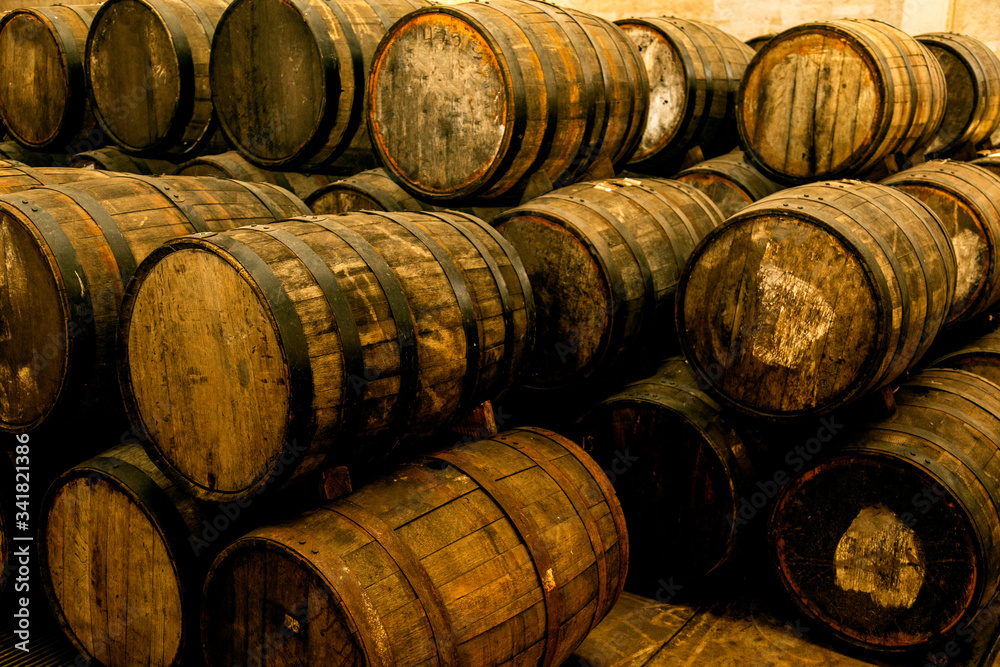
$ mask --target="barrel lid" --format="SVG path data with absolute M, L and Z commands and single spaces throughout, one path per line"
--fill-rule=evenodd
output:
M 159 665 L 177 665 L 185 640 L 185 607 L 190 592 L 184 591 L 183 578 L 188 576 L 174 549 L 188 549 L 187 541 L 173 544 L 163 525 L 173 517 L 160 517 L 147 502 L 144 487 L 150 485 L 162 495 L 162 491 L 137 467 L 113 458 L 99 458 L 71 470 L 57 481 L 46 498 L 42 542 L 44 584 L 66 634 L 81 651 L 103 664 L 119 664 L 127 650 L 130 660 Z
M 30 64 L 32 75 L 26 78 L 21 67 L 9 66 L 0 68 L 0 112 L 9 133 L 23 144 L 38 149 L 47 147 L 58 139 L 61 130 L 71 115 L 82 116 L 86 94 L 83 85 L 82 53 L 77 48 L 75 39 L 66 26 L 58 24 L 34 9 L 17 9 L 6 15 L 0 23 L 0 62 Z M 74 94 L 78 97 L 76 107 L 68 106 Z
M 855 32 L 837 24 L 842 22 L 824 22 L 803 25 L 787 30 L 766 43 L 747 67 L 741 86 L 737 118 L 739 132 L 746 151 L 774 179 L 792 183 L 814 180 L 818 177 L 837 178 L 851 175 L 864 166 L 880 139 L 879 132 L 885 116 L 887 67 L 875 48 Z
M 122 147 L 133 151 L 151 150 L 162 147 L 176 130 L 178 113 L 193 102 L 194 72 L 190 45 L 178 18 L 170 6 L 160 0 L 109 0 L 96 13 L 87 39 L 86 54 L 88 79 L 94 112 L 103 129 Z
M 771 519 L 772 553 L 781 581 L 804 611 L 849 642 L 871 648 L 895 650 L 918 646 L 955 627 L 980 595 L 987 567 L 967 508 L 948 480 L 937 477 L 924 466 L 933 463 L 924 451 L 910 451 L 912 445 L 892 443 L 896 435 L 884 432 L 888 440 L 871 433 L 848 452 L 820 464 L 788 485 L 780 496 Z M 807 442 L 791 459 L 800 469 L 812 450 Z
M 287 340 L 269 301 L 267 278 L 275 280 L 261 260 L 238 241 L 228 250 L 221 242 L 229 237 L 207 234 L 184 238 L 158 250 L 141 266 L 123 303 L 121 333 L 123 354 L 120 367 L 123 391 L 130 409 L 150 439 L 147 450 L 164 471 L 196 496 L 219 501 L 248 494 L 269 479 L 282 455 L 290 409 L 291 373 L 285 360 Z
M 524 90 L 519 68 L 509 66 L 491 32 L 460 7 L 433 7 L 416 11 L 396 23 L 380 44 L 371 68 L 368 111 L 371 140 L 384 165 L 402 179 L 412 190 L 428 198 L 456 198 L 478 192 L 500 168 L 519 122 L 523 122 L 525 96 L 539 93 Z
M 677 328 L 685 357 L 700 377 L 709 379 L 704 388 L 718 400 L 745 413 L 778 420 L 824 411 L 855 397 L 879 374 L 886 351 L 889 314 L 884 311 L 887 295 L 885 281 L 872 273 L 873 262 L 839 231 L 793 207 L 742 212 L 707 236 L 694 252 L 682 273 L 676 299 Z
M 0 202 L 0 253 L 4 270 L 0 272 L 0 359 L 0 430 L 19 432 L 29 430 L 42 422 L 56 405 L 69 375 L 70 348 L 85 342 L 85 331 L 71 329 L 71 303 L 85 309 L 86 304 L 73 298 L 80 296 L 86 280 L 68 243 L 60 243 L 58 226 L 53 223 L 51 230 L 40 220 L 37 226 L 31 217 L 31 201 L 18 195 L 5 195 Z M 56 238 L 47 237 L 46 233 L 56 233 Z M 13 205 L 15 197 L 20 206 Z

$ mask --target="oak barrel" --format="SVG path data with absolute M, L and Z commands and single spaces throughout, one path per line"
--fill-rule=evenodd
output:
M 957 263 L 956 290 L 948 322 L 967 321 L 981 314 L 1000 301 L 1000 197 L 1000 177 L 981 167 L 963 162 L 931 161 L 899 172 L 881 181 L 919 199 L 937 214 L 951 240 Z
M 201 156 L 187 162 L 180 166 L 177 173 L 186 176 L 208 176 L 234 179 L 249 182 L 262 182 L 275 184 L 293 192 L 304 200 L 310 196 L 318 189 L 331 183 L 335 178 L 321 174 L 303 174 L 292 172 L 271 171 L 255 166 L 236 152 L 231 151 L 222 154 Z
M 537 343 L 528 365 L 525 384 L 540 389 L 576 388 L 584 382 L 598 383 L 645 343 L 652 341 L 661 348 L 671 340 L 672 300 L 681 268 L 700 239 L 724 221 L 716 205 L 699 190 L 679 182 L 652 178 L 583 182 L 548 193 L 500 215 L 493 223 L 516 249 L 526 267 L 538 307 Z
M 89 106 L 84 67 L 84 54 L 88 29 L 99 4 L 74 6 L 60 5 L 14 9 L 0 18 L 0 61 L 7 64 L 0 69 L 0 114 L 9 134 L 18 142 L 34 150 L 63 150 L 73 142 L 88 135 L 96 124 Z
M 746 40 L 746 44 L 756 52 L 760 51 L 763 46 L 776 36 L 776 33 L 766 33 Z
M 737 122 L 744 149 L 761 171 L 778 182 L 796 184 L 830 178 L 864 175 L 893 154 L 913 154 L 929 143 L 936 134 L 944 116 L 946 96 L 944 73 L 937 59 L 915 39 L 888 24 L 868 19 L 844 19 L 803 24 L 780 33 L 761 48 L 745 71 L 739 94 Z
M 782 186 L 769 179 L 744 158 L 743 151 L 734 151 L 727 154 L 701 162 L 678 173 L 676 179 L 701 190 L 716 203 L 724 217 L 728 218 L 749 204 L 780 190 Z
M 206 586 L 202 621 L 207 661 L 210 666 L 256 663 L 272 665 L 331 664 L 560 665 L 610 610 L 621 593 L 628 565 L 628 537 L 615 492 L 594 462 L 572 442 L 542 429 L 517 429 L 490 439 L 451 447 L 404 466 L 343 499 L 280 524 L 254 530 L 227 548 L 213 564 Z M 268 646 L 279 633 L 287 639 L 276 652 Z
M 1000 59 L 986 44 L 970 36 L 952 33 L 927 33 L 916 37 L 941 63 L 946 79 L 947 102 L 943 123 L 927 151 L 934 156 L 946 157 L 965 144 L 978 145 L 989 137 L 1000 124 Z
M 95 15 L 86 44 L 86 68 L 93 109 L 102 130 L 126 152 L 195 155 L 213 141 L 216 127 L 212 105 L 208 67 L 211 44 L 216 24 L 228 4 L 225 0 L 108 0 Z
M 170 667 L 180 665 L 184 657 L 197 656 L 198 609 L 202 584 L 209 563 L 222 547 L 200 547 L 206 533 L 223 534 L 212 525 L 223 525 L 240 507 L 230 508 L 230 513 L 196 502 L 168 481 L 137 445 L 123 445 L 108 450 L 62 474 L 50 488 L 43 505 L 38 545 L 43 585 L 50 605 L 64 633 L 82 655 L 109 667 Z
M 78 168 L 148 175 L 171 175 L 177 172 L 178 166 L 173 162 L 167 160 L 129 155 L 116 147 L 110 146 L 87 151 L 80 152 L 72 157 L 73 166 Z
M 681 274 L 676 299 L 677 330 L 683 354 L 702 381 L 707 392 L 726 406 L 759 418 L 782 420 L 827 412 L 886 385 L 920 360 L 945 322 L 955 293 L 956 263 L 950 240 L 938 216 L 918 200 L 889 186 L 843 180 L 785 189 L 745 208 L 712 233 L 695 250 Z
M 122 306 L 120 376 L 132 423 L 143 431 L 148 453 L 167 474 L 199 498 L 221 500 L 245 497 L 311 472 L 328 456 L 333 463 L 379 459 L 399 444 L 425 435 L 508 388 L 519 373 L 533 337 L 533 301 L 520 259 L 498 233 L 480 220 L 458 213 L 368 213 L 299 218 L 276 224 L 178 239 L 159 248 L 140 268 Z M 176 408 L 164 420 L 161 407 L 167 395 Z
M 117 437 L 124 428 L 114 366 L 118 311 L 124 290 L 139 263 L 163 242 L 182 235 L 271 221 L 307 211 L 301 201 L 280 188 L 266 184 L 253 185 L 208 178 L 100 174 L 98 178 L 66 185 L 50 185 L 0 197 L 0 241 L 7 270 L 0 274 L 0 292 L 4 305 L 4 335 L 0 341 L 0 432 L 21 432 L 45 425 L 71 433 L 84 426 L 94 432 L 118 428 L 107 437 Z M 54 449 L 65 438 L 49 438 Z M 169 415 L 169 400 L 160 407 Z
M 335 215 L 348 212 L 368 210 L 383 211 L 440 211 L 445 209 L 425 201 L 418 200 L 394 181 L 382 167 L 362 172 L 333 182 L 316 189 L 306 200 L 306 204 L 318 215 Z M 501 207 L 469 207 L 457 209 L 471 214 L 489 223 L 507 208 Z
M 580 420 L 581 445 L 608 474 L 618 493 L 631 534 L 630 590 L 652 587 L 667 572 L 678 579 L 709 574 L 731 560 L 737 552 L 740 504 L 756 490 L 752 485 L 755 473 L 744 441 L 724 415 L 719 405 L 700 389 L 696 378 L 680 356 L 665 361 L 653 376 L 632 383 L 588 410 Z
M 218 27 L 212 49 L 211 74 L 214 101 L 223 132 L 234 147 L 256 164 L 270 168 L 298 166 L 307 169 L 358 162 L 359 170 L 375 166 L 364 120 L 366 80 L 377 44 L 393 24 L 409 12 L 431 4 L 426 0 L 301 0 L 292 4 L 278 0 L 235 0 L 227 10 Z M 413 113 L 400 113 L 414 120 Z
M 895 650 L 914 648 L 958 627 L 958 637 L 969 640 L 971 617 L 995 595 L 1000 577 L 1000 386 L 961 370 L 937 369 L 923 372 L 895 391 L 896 414 L 863 430 L 852 442 L 784 488 L 778 499 L 769 529 L 772 552 L 781 581 L 802 611 L 848 641 L 869 648 Z
M 57 185 L 103 177 L 107 175 L 66 167 L 31 167 L 16 161 L 0 160 L 0 193 L 12 193 L 43 185 Z
M 1000 386 L 1000 329 L 995 329 L 968 342 L 959 348 L 948 351 L 929 365 L 933 367 L 958 369 L 976 374 Z
M 615 22 L 638 48 L 648 74 L 650 89 L 649 111 L 642 139 L 630 162 L 632 168 L 645 173 L 668 175 L 677 169 L 689 149 L 698 146 L 705 157 L 713 157 L 735 149 L 739 140 L 735 118 L 738 88 L 745 69 L 754 55 L 754 50 L 735 37 L 711 25 L 702 22 L 677 18 L 628 18 Z
M 642 136 L 649 102 L 648 78 L 637 49 L 617 27 L 598 17 L 532 0 L 497 0 L 493 2 L 430 7 L 410 13 L 391 28 L 375 53 L 369 81 L 367 115 L 372 142 L 383 166 L 415 194 L 429 199 L 506 198 L 517 201 L 533 177 L 558 188 L 580 180 L 596 161 L 608 162 L 617 170 L 631 158 Z

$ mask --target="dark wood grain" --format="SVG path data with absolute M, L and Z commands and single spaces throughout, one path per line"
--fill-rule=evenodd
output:
M 526 266 L 538 304 L 538 330 L 536 347 L 529 361 L 525 383 L 538 389 L 564 389 L 588 382 L 595 384 L 622 369 L 622 365 L 641 345 L 649 343 L 662 353 L 672 340 L 670 312 L 680 270 L 697 243 L 724 219 L 718 209 L 700 190 L 676 181 L 651 178 L 590 181 L 558 189 L 502 214 L 493 222 L 519 253 Z
M 89 134 L 97 124 L 89 107 L 84 68 L 84 54 L 87 35 L 93 14 L 100 6 L 96 4 L 70 7 L 62 5 L 19 9 L 6 13 L 0 22 L 0 60 L 9 65 L 0 69 L 0 115 L 10 135 L 25 146 L 35 150 L 61 150 Z
M 208 580 L 203 624 L 207 664 L 220 667 L 260 660 L 269 665 L 561 664 L 619 599 L 628 558 L 628 543 L 620 507 L 603 473 L 573 442 L 541 429 L 517 429 L 488 440 L 458 445 L 406 465 L 341 500 L 276 525 L 256 529 L 233 544 L 215 562 Z
M 573 10 L 529 0 L 500 0 L 494 2 L 432 7 L 412 13 L 392 27 L 374 56 L 368 94 L 368 122 L 373 145 L 383 165 L 416 195 L 435 200 L 474 198 L 519 200 L 533 177 L 542 178 L 557 188 L 581 179 L 594 164 L 606 159 L 617 168 L 628 162 L 642 135 L 648 103 L 648 80 L 637 50 L 618 28 L 602 19 Z
M 896 390 L 896 414 L 864 430 L 848 445 L 786 487 L 779 499 L 770 526 L 771 545 L 782 582 L 802 611 L 851 643 L 875 649 L 896 650 L 919 647 L 954 629 L 966 640 L 976 632 L 966 624 L 995 594 L 1000 576 L 997 560 L 1000 537 L 1000 386 L 962 370 L 934 369 L 922 373 Z
M 780 420 L 827 412 L 867 394 L 891 382 L 922 357 L 945 322 L 955 293 L 956 263 L 947 233 L 938 217 L 917 200 L 888 186 L 841 180 L 780 191 L 740 211 L 702 243 L 684 267 L 676 297 L 677 329 L 684 355 L 705 383 L 705 389 L 725 405 L 758 417 Z
M 294 172 L 271 171 L 255 166 L 236 152 L 231 151 L 222 154 L 202 156 L 187 162 L 178 168 L 178 175 L 195 176 L 208 176 L 222 178 L 229 178 L 243 181 L 271 183 L 288 189 L 304 200 L 321 188 L 331 183 L 336 177 L 320 174 L 305 174 Z
M 763 46 L 747 69 L 741 86 L 737 122 L 744 149 L 765 174 L 779 182 L 792 184 L 866 174 L 896 152 L 909 155 L 920 151 L 935 137 L 944 116 L 946 99 L 944 73 L 937 59 L 912 37 L 881 21 L 845 19 L 803 24 L 782 32 Z
M 93 150 L 77 153 L 72 157 L 73 166 L 81 168 L 126 173 L 149 175 L 171 175 L 177 172 L 178 166 L 175 162 L 162 159 L 135 156 L 127 154 L 117 147 L 105 147 Z
M 275 225 L 248 227 L 213 236 L 191 237 L 164 245 L 134 279 L 122 308 L 120 377 L 133 423 L 147 435 L 150 454 L 174 479 L 201 498 L 219 500 L 245 497 L 306 475 L 322 464 L 379 460 L 402 443 L 424 436 L 510 387 L 532 345 L 533 301 L 521 261 L 502 237 L 484 223 L 459 213 L 363 213 L 292 219 Z M 165 419 L 161 408 L 168 399 L 175 407 Z
M 738 89 L 744 71 L 754 54 L 751 48 L 731 35 L 709 24 L 685 19 L 661 17 L 657 18 L 629 18 L 616 23 L 637 47 L 645 65 L 650 82 L 650 100 L 646 126 L 641 142 L 630 163 L 630 167 L 644 173 L 666 175 L 676 171 L 688 150 L 698 145 L 706 158 L 714 157 L 735 149 L 739 139 L 735 119 Z
M 750 163 L 746 161 L 742 151 L 736 151 L 701 162 L 678 173 L 675 179 L 702 190 L 718 206 L 724 217 L 728 218 L 749 204 L 780 190 L 783 186 L 779 185 L 762 174 Z

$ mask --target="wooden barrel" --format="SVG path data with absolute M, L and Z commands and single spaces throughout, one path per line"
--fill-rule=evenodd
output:
M 737 551 L 741 506 L 753 493 L 754 471 L 743 440 L 726 419 L 719 406 L 699 388 L 695 376 L 679 356 L 665 361 L 654 376 L 628 384 L 623 390 L 598 403 L 580 419 L 581 445 L 607 473 L 618 493 L 631 534 L 630 589 L 652 585 L 667 572 L 678 579 L 709 574 L 731 560 Z M 670 550 L 663 551 L 664 534 L 670 534 Z
M 949 239 L 939 219 L 920 201 L 891 187 L 854 181 L 843 181 L 801 186 L 779 192 L 745 208 L 712 233 L 695 250 L 681 274 L 676 299 L 677 328 L 682 351 L 710 394 L 727 406 L 757 417 L 780 420 L 827 412 L 886 385 L 919 360 L 944 324 L 955 292 L 956 263 Z
M 615 492 L 594 462 L 573 443 L 553 433 L 537 429 L 517 429 L 491 439 L 457 446 L 420 458 L 343 499 L 286 522 L 254 530 L 226 549 L 214 563 L 208 578 L 202 622 L 207 662 L 212 667 L 264 660 L 268 665 L 335 664 L 560 665 L 610 610 L 621 593 L 628 565 L 628 537 Z M 268 649 L 285 626 L 287 639 L 278 651 Z
M 764 45 L 747 68 L 740 90 L 737 121 L 744 149 L 765 175 L 779 182 L 793 184 L 865 174 L 896 153 L 910 155 L 928 144 L 936 134 L 944 116 L 946 96 L 944 73 L 937 59 L 915 39 L 888 24 L 873 20 L 844 19 L 803 24 L 784 31 Z
M 219 24 L 213 46 L 211 68 L 213 96 L 222 130 L 234 148 L 257 164 L 270 168 L 300 166 L 307 169 L 327 166 L 339 159 L 366 161 L 362 168 L 375 167 L 363 116 L 366 80 L 376 47 L 390 26 L 409 12 L 431 4 L 426 0 L 302 0 L 293 4 L 275 0 L 235 0 L 227 10 Z
M 95 15 L 86 44 L 87 75 L 94 112 L 103 131 L 126 152 L 195 155 L 213 141 L 216 127 L 212 105 L 208 70 L 210 49 L 215 27 L 228 3 L 224 0 L 108 0 Z
M 94 116 L 89 107 L 84 68 L 84 55 L 87 33 L 99 4 L 76 6 L 59 5 L 16 9 L 6 13 L 0 21 L 0 59 L 8 65 L 0 69 L 0 114 L 9 134 L 20 143 L 34 150 L 63 149 L 71 143 L 88 135 L 95 127 Z
M 957 369 L 976 374 L 1000 386 L 1000 328 L 995 330 L 968 342 L 960 348 L 948 351 L 929 365 L 933 367 Z
M 304 174 L 289 172 L 270 171 L 257 167 L 235 152 L 230 151 L 225 153 L 198 157 L 180 166 L 177 174 L 188 176 L 208 176 L 234 179 L 249 182 L 263 182 L 275 184 L 293 192 L 300 198 L 305 199 L 319 189 L 334 181 L 333 177 L 320 174 Z
M 744 71 L 755 53 L 750 47 L 731 35 L 703 22 L 674 18 L 628 18 L 615 22 L 638 48 L 648 74 L 650 89 L 650 104 L 644 133 L 630 164 L 637 170 L 647 173 L 667 175 L 677 169 L 689 149 L 698 146 L 705 157 L 713 157 L 735 149 L 739 140 L 735 119 L 738 88 Z
M 749 204 L 780 190 L 782 186 L 769 179 L 744 158 L 742 151 L 736 151 L 704 161 L 680 172 L 675 178 L 701 190 L 716 203 L 724 217 L 728 218 Z
M 363 213 L 331 217 L 310 217 L 212 235 L 192 236 L 165 244 L 139 270 L 122 306 L 120 376 L 132 423 L 144 431 L 148 453 L 165 472 L 199 498 L 215 500 L 242 498 L 313 471 L 327 457 L 338 462 L 379 459 L 401 442 L 424 436 L 510 387 L 531 347 L 533 310 L 530 288 L 518 255 L 489 225 L 460 213 Z M 175 408 L 164 419 L 163 404 L 167 395 Z M 220 414 L 217 405 L 233 406 Z
M 653 336 L 661 348 L 671 339 L 670 328 L 673 298 L 680 270 L 697 243 L 724 219 L 716 206 L 701 192 L 686 184 L 659 179 L 617 179 L 579 183 L 550 193 L 504 213 L 493 222 L 515 248 L 526 266 L 538 307 L 537 345 L 529 361 L 525 383 L 532 388 L 547 389 L 578 387 L 586 380 L 597 384 Z
M 81 152 L 73 156 L 73 166 L 80 168 L 147 175 L 170 175 L 176 173 L 178 166 L 173 162 L 160 159 L 141 157 L 126 154 L 117 147 L 107 147 Z
M 13 160 L 34 167 L 67 167 L 72 158 L 69 154 L 61 153 L 52 153 L 29 150 L 21 146 L 13 140 L 0 142 L 0 160 Z
M 880 182 L 894 187 L 922 201 L 938 216 L 951 240 L 957 264 L 956 290 L 948 322 L 967 321 L 986 311 L 1000 300 L 1000 185 L 1000 177 L 978 166 L 962 162 L 931 161 L 893 175 Z
M 361 172 L 352 176 L 332 182 L 317 189 L 306 199 L 306 204 L 318 215 L 335 215 L 348 212 L 369 210 L 380 211 L 440 211 L 446 209 L 417 199 L 400 186 L 382 169 L 378 168 Z M 458 209 L 488 222 L 507 209 L 503 207 L 469 207 Z
M 934 640 L 947 631 L 961 627 L 997 592 L 1000 570 L 1000 387 L 964 370 L 927 370 L 895 391 L 897 411 L 893 417 L 868 427 L 844 448 L 784 488 L 770 523 L 771 548 L 782 583 L 803 611 L 849 642 L 876 649 L 908 649 Z
M 928 147 L 928 153 L 942 157 L 948 156 L 965 144 L 978 145 L 989 137 L 1000 124 L 1000 58 L 985 44 L 976 38 L 954 33 L 928 33 L 915 37 L 940 61 L 946 78 L 947 103 L 943 122 L 933 141 Z
M 107 174 L 66 167 L 43 167 L 33 168 L 19 162 L 13 161 L 0 160 L 0 193 L 13 193 L 39 186 L 50 185 L 60 185 L 80 181 L 106 177 Z
M 51 608 L 66 636 L 84 656 L 101 664 L 123 666 L 178 666 L 186 656 L 197 655 L 198 608 L 205 571 L 221 545 L 210 546 L 203 536 L 213 529 L 217 538 L 223 531 L 214 528 L 232 519 L 233 515 L 195 501 L 171 484 L 149 460 L 139 445 L 117 446 L 63 473 L 50 488 L 44 503 L 38 543 L 43 583 Z
M 756 52 L 760 51 L 762 47 L 775 37 L 777 33 L 766 33 L 747 40 L 745 43 Z
M 75 183 L 70 186 L 52 185 L 0 197 L 0 238 L 8 269 L 0 275 L 4 297 L 4 335 L 0 340 L 0 432 L 21 432 L 45 425 L 72 432 L 87 425 L 89 435 L 116 428 L 115 439 L 124 429 L 114 367 L 118 311 L 124 290 L 140 261 L 165 241 L 183 235 L 271 221 L 308 211 L 300 200 L 276 186 L 190 177 L 153 177 L 118 174 Z M 63 439 L 51 438 L 53 449 Z
M 619 169 L 631 158 L 641 138 L 649 104 L 648 79 L 637 49 L 614 25 L 598 17 L 532 0 L 498 0 L 488 3 L 465 3 L 417 10 L 395 24 L 379 45 L 370 71 L 367 112 L 371 138 L 381 163 L 415 194 L 429 199 L 496 198 L 505 196 L 517 202 L 531 177 L 558 188 L 580 180 L 598 160 Z

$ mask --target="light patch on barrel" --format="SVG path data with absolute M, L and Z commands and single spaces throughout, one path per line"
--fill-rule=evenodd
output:
M 983 276 L 984 261 L 982 257 L 986 250 L 980 236 L 970 229 L 966 229 L 952 238 L 957 267 L 956 290 L 956 300 L 965 300 L 978 285 Z
M 862 509 L 839 541 L 834 558 L 836 584 L 844 591 L 854 591 L 868 594 L 876 604 L 884 608 L 912 608 L 924 581 L 925 567 L 919 542 L 914 531 L 905 524 L 890 510 L 882 505 Z
M 686 93 L 688 84 L 683 62 L 674 47 L 653 29 L 642 25 L 626 24 L 620 27 L 637 47 L 642 57 L 650 83 L 650 99 L 645 130 L 633 160 L 644 159 L 654 154 L 671 141 L 677 132 L 688 102 Z
M 754 330 L 752 354 L 765 364 L 790 368 L 799 366 L 804 356 L 814 343 L 826 334 L 834 320 L 834 312 L 817 288 L 806 281 L 789 272 L 770 265 L 762 265 L 758 272 L 758 319 Z

